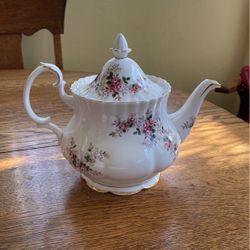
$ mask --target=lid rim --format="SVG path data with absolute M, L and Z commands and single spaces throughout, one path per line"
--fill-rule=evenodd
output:
M 117 104 L 132 104 L 147 103 L 151 101 L 157 101 L 158 99 L 166 97 L 171 91 L 171 85 L 166 80 L 156 76 L 152 75 L 146 75 L 148 78 L 150 80 L 161 87 L 163 87 L 163 92 L 158 96 L 154 98 L 150 98 L 147 100 L 139 100 L 133 101 L 135 100 L 128 101 L 124 101 L 106 100 L 90 98 L 86 96 L 83 96 L 75 92 L 76 91 L 72 89 L 75 87 L 76 89 L 76 85 L 79 84 L 79 80 L 82 79 L 88 78 L 92 78 L 89 84 L 92 82 L 92 79 L 95 79 L 97 75 L 96 73 L 95 75 L 85 76 L 87 77 L 80 78 L 76 81 L 74 81 L 70 88 L 71 93 L 78 98 L 83 99 L 89 101 L 102 103 Z M 157 79 L 161 82 L 159 82 L 153 81 Z M 165 85 L 164 87 L 162 86 Z

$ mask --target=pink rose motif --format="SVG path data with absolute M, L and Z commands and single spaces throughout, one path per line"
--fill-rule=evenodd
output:
M 122 88 L 121 79 L 120 80 L 117 76 L 113 76 L 111 80 L 110 89 L 112 92 L 119 92 L 121 89 Z
M 137 91 L 141 89 L 142 88 L 138 85 L 133 85 L 131 89 L 130 90 L 132 94 L 135 94 L 137 92 L 139 92 Z
M 165 148 L 169 150 L 171 146 L 172 145 L 168 142 L 167 142 L 164 144 Z
M 92 143 L 90 143 L 88 149 L 87 147 L 87 152 L 86 152 L 80 157 L 77 156 L 77 154 L 76 145 L 72 137 L 71 144 L 71 145 L 68 149 L 68 156 L 71 163 L 74 167 L 84 173 L 87 173 L 93 175 L 101 175 L 102 173 L 98 171 L 92 169 L 96 163 L 97 160 L 102 161 L 103 161 L 107 158 L 109 158 L 109 156 L 107 152 L 97 149 L 99 148 L 94 147 Z
M 131 114 L 127 119 L 123 120 L 119 117 L 117 117 L 117 120 L 113 121 L 112 125 L 115 127 L 115 130 L 110 132 L 108 136 L 117 137 L 122 137 L 124 133 L 129 132 L 127 131 L 132 130 L 133 135 L 144 136 L 144 140 L 143 144 L 150 146 L 155 145 L 162 142 L 166 150 L 170 151 L 171 153 L 176 154 L 178 149 L 178 145 L 176 142 L 176 137 L 171 140 L 167 137 L 170 135 L 173 136 L 173 135 L 170 129 L 164 127 L 159 117 L 154 117 L 153 119 L 152 111 L 148 110 L 147 109 L 146 114 L 138 117 L 134 114 Z
M 143 125 L 143 130 L 147 133 L 151 133 L 151 132 L 153 128 L 154 122 L 151 118 L 150 120 L 146 120 L 144 124 Z
M 127 122 L 123 122 L 122 124 L 121 122 L 120 129 L 123 131 L 127 131 L 125 130 L 129 127 L 128 126 Z

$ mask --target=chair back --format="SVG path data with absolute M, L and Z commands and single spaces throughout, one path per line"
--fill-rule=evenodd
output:
M 64 17 L 66 2 L 66 0 L 0 0 L 0 69 L 6 68 L 9 69 L 23 68 L 23 63 L 21 45 L 22 34 L 29 36 L 41 29 L 47 29 L 52 33 L 54 38 L 55 60 L 57 66 L 62 68 L 62 59 L 60 35 L 64 33 Z

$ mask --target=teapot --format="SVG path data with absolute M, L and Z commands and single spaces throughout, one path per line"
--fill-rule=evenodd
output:
M 221 86 L 217 81 L 206 79 L 198 85 L 182 107 L 176 112 L 169 114 L 167 108 L 167 103 L 171 90 L 170 84 L 164 79 L 151 75 L 146 75 L 135 61 L 127 56 L 131 51 L 123 34 L 119 33 L 116 37 L 112 48 L 113 58 L 107 61 L 98 75 L 87 76 L 76 81 L 71 85 L 71 95 L 66 94 L 64 90 L 65 82 L 61 71 L 57 66 L 47 63 L 41 63 L 28 77 L 24 91 L 24 104 L 27 112 L 31 119 L 40 126 L 51 130 L 55 133 L 61 146 L 63 155 L 75 169 L 79 171 L 89 187 L 100 192 L 109 192 L 119 195 L 129 195 L 154 186 L 158 182 L 161 172 L 170 166 L 175 160 L 178 154 L 180 144 L 184 141 L 190 132 L 204 99 L 210 91 Z M 34 80 L 44 71 L 53 71 L 57 77 L 56 85 L 63 102 L 73 110 L 73 115 L 67 126 L 62 129 L 53 123 L 50 117 L 41 117 L 35 114 L 30 103 L 30 91 Z

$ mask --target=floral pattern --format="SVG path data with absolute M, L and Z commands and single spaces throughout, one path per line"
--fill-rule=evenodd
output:
M 102 77 L 102 79 L 100 79 L 100 74 L 98 74 L 95 80 L 91 83 L 90 87 L 95 88 L 95 91 L 96 89 L 98 95 L 102 97 L 106 97 L 110 95 L 115 99 L 117 100 L 121 100 L 122 96 L 126 94 L 134 94 L 138 92 L 138 91 L 142 89 L 141 84 L 141 82 L 138 78 L 137 82 L 133 83 L 130 82 L 130 77 L 128 77 L 124 76 L 120 77 L 119 72 L 121 69 L 118 64 L 113 64 L 115 65 L 110 66 Z
M 182 128 L 183 130 L 188 129 L 193 127 L 195 121 L 195 117 L 193 116 L 191 116 L 188 121 L 185 122 L 182 126 Z
M 134 114 L 131 114 L 127 119 L 123 120 L 118 117 L 112 124 L 115 128 L 115 130 L 109 133 L 110 136 L 115 137 L 121 137 L 130 130 L 132 129 L 133 135 L 144 136 L 143 144 L 150 147 L 158 143 L 162 142 L 166 150 L 170 151 L 172 153 L 176 154 L 178 150 L 178 144 L 172 134 L 171 131 L 163 126 L 159 117 L 157 118 L 153 118 L 151 110 L 147 110 L 146 114 L 142 116 L 138 117 Z
M 86 152 L 83 153 L 76 149 L 76 145 L 73 138 L 72 137 L 70 146 L 68 149 L 68 158 L 70 163 L 78 170 L 82 173 L 86 174 L 87 173 L 93 176 L 97 176 L 102 175 L 102 173 L 93 169 L 93 168 L 97 161 L 103 162 L 105 159 L 109 158 L 109 156 L 107 152 L 97 149 L 99 148 L 94 147 L 92 143 L 89 143 L 89 145 Z

